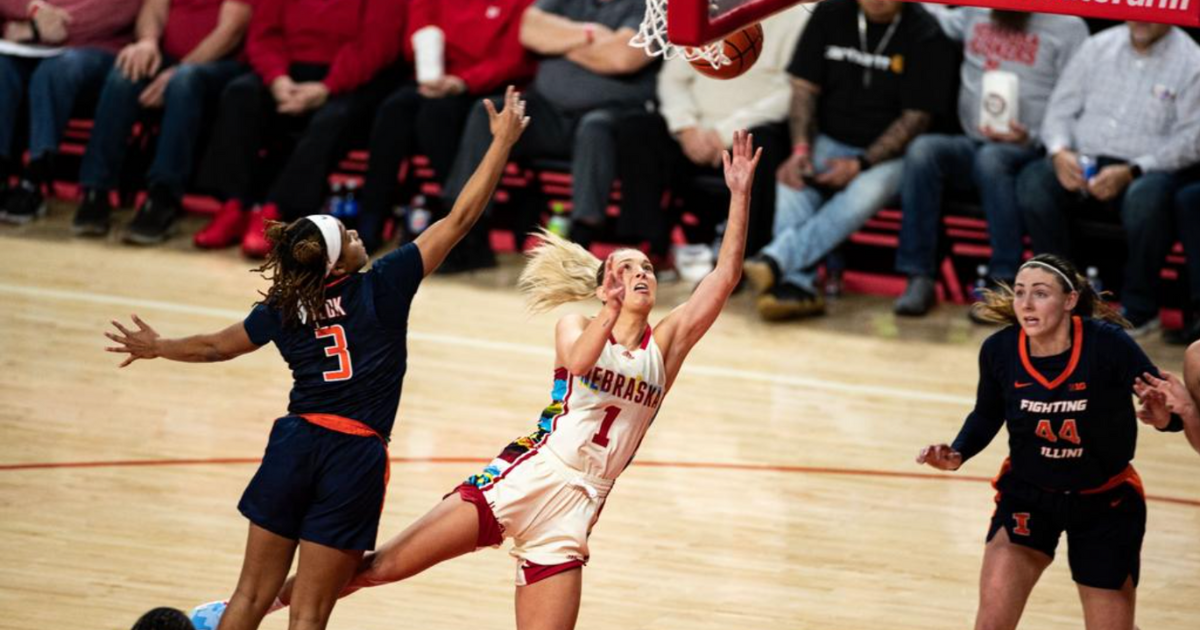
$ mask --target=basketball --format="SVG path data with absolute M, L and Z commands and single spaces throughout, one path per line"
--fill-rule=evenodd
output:
M 764 40 L 764 34 L 760 23 L 756 23 L 735 32 L 724 39 L 724 55 L 730 59 L 730 64 L 715 68 L 707 61 L 703 59 L 698 59 L 691 61 L 692 66 L 703 75 L 717 79 L 726 80 L 740 76 L 752 67 L 760 56 Z

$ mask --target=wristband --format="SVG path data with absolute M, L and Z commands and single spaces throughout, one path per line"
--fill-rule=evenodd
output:
M 860 171 L 864 172 L 870 169 L 872 165 L 868 159 L 865 154 L 859 154 L 856 158 L 860 168 Z
M 592 23 L 588 23 L 583 26 L 587 44 L 592 44 L 595 39 L 595 27 Z
M 808 156 L 810 151 L 810 147 L 808 143 L 798 143 L 793 146 L 792 155 L 795 156 Z
M 40 29 L 37 25 L 36 20 L 32 19 L 32 15 L 28 23 L 32 35 L 31 40 L 32 43 L 40 43 L 42 38 L 41 37 Z
M 1128 166 L 1129 167 L 1132 178 L 1136 180 L 1144 174 L 1143 169 L 1139 165 L 1131 162 Z

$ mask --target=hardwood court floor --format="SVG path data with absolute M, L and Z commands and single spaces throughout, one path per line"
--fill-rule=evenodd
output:
M 957 474 L 941 475 L 912 463 L 921 445 L 952 439 L 973 402 L 979 345 L 990 331 L 970 326 L 959 307 L 941 307 L 927 320 L 897 321 L 886 298 L 851 296 L 834 303 L 831 316 L 808 324 L 766 325 L 757 320 L 747 296 L 737 296 L 690 359 L 632 468 L 622 477 L 593 536 L 579 629 L 958 629 L 970 627 L 992 492 L 983 480 L 994 474 L 1005 451 L 1003 437 Z M 273 347 L 219 366 L 142 361 L 120 372 L 101 335 L 109 320 L 136 312 L 166 336 L 214 330 L 242 318 L 262 284 L 235 252 L 197 253 L 183 235 L 161 248 L 141 249 L 66 237 L 70 208 L 55 205 L 50 220 L 21 229 L 0 225 L 0 369 L 0 629 L 128 628 L 141 612 L 160 604 L 184 608 L 229 594 L 240 566 L 246 525 L 234 507 L 262 452 L 271 421 L 284 412 L 290 377 Z M 553 316 L 528 316 L 512 286 L 520 261 L 509 256 L 499 270 L 461 278 L 432 278 L 420 289 L 411 318 L 409 373 L 392 449 L 393 477 L 382 525 L 384 537 L 400 531 L 511 439 L 530 430 L 549 393 Z M 1152 499 L 1137 620 L 1146 630 L 1195 629 L 1200 616 L 1200 460 L 1181 437 L 1142 429 L 1137 463 Z M 331 628 L 512 628 L 513 564 L 504 551 L 484 550 L 399 584 L 360 593 L 337 606 Z M 1080 606 L 1065 564 L 1065 546 L 1029 602 L 1024 628 L 1081 628 Z M 1177 371 L 1182 353 L 1153 339 L 1144 345 L 1160 366 Z M 677 284 L 660 290 L 657 318 L 687 295 Z M 286 628 L 285 615 L 274 615 L 263 628 Z M 73 468 L 77 462 L 123 462 Z

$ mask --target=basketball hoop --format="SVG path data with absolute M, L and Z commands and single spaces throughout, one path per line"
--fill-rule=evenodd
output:
M 637 34 L 630 40 L 629 45 L 644 50 L 649 56 L 662 56 L 665 60 L 681 56 L 689 62 L 704 60 L 716 68 L 731 64 L 731 60 L 723 53 L 723 40 L 700 46 L 677 46 L 668 39 L 668 19 L 667 10 L 668 0 L 646 0 L 646 12 Z

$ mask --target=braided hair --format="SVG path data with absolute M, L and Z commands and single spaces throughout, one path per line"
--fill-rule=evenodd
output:
M 275 221 L 268 223 L 266 235 L 272 247 L 265 263 L 252 271 L 261 274 L 263 278 L 271 282 L 271 286 L 258 303 L 275 308 L 281 312 L 284 326 L 291 326 L 304 324 L 316 327 L 323 317 L 327 258 L 326 246 L 320 230 L 313 222 L 302 218 L 287 224 Z
M 1132 328 L 1131 324 L 1115 309 L 1106 302 L 1109 292 L 1098 293 L 1072 263 L 1065 258 L 1051 254 L 1038 254 L 1024 264 L 1048 267 L 1059 273 L 1051 273 L 1059 287 L 1066 293 L 1078 290 L 1079 298 L 1072 314 L 1112 322 L 1124 328 Z M 1019 324 L 1019 320 L 1015 312 L 1014 303 L 1015 296 L 1013 288 L 1006 283 L 1000 283 L 996 290 L 987 289 L 983 291 L 983 300 L 973 306 L 977 314 L 984 320 L 1000 324 Z M 1070 278 L 1072 286 L 1068 286 L 1065 278 Z

